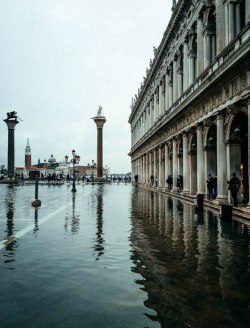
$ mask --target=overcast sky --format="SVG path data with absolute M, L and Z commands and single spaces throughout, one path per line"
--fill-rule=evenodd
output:
M 97 139 L 96 125 L 91 118 L 96 115 L 98 107 L 102 105 L 104 114 L 107 120 L 103 132 L 103 140 L 104 152 L 103 163 L 109 167 L 112 173 L 130 171 L 130 159 L 128 155 L 131 144 L 130 127 L 128 120 L 130 113 L 131 99 L 139 87 L 153 54 L 153 48 L 158 46 L 171 16 L 172 0 L 0 0 L 0 111 L 1 115 L 0 134 L 0 164 L 7 164 L 7 126 L 2 120 L 7 117 L 6 113 L 15 110 L 22 121 L 16 126 L 15 137 L 15 166 L 24 166 L 24 153 L 27 137 L 29 137 L 32 154 L 32 163 L 36 165 L 39 157 L 41 161 L 49 158 L 52 153 L 57 160 L 63 160 L 67 153 L 70 157 L 73 147 L 81 157 L 81 164 L 85 165 L 96 159 Z

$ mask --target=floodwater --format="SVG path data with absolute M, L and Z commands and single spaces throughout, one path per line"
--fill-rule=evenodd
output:
M 190 327 L 248 327 L 250 309 L 249 302 L 249 245 L 250 227 L 247 222 L 224 222 L 210 212 L 195 213 L 193 205 L 181 202 L 168 196 L 144 190 L 127 184 L 77 186 L 77 193 L 73 196 L 68 186 L 39 186 L 39 195 L 42 205 L 37 211 L 30 205 L 34 198 L 34 186 L 24 186 L 10 187 L 0 184 L 0 327 L 48 328 L 53 327 L 105 328 Z

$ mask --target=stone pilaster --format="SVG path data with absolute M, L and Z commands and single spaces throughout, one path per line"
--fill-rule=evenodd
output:
M 205 190 L 205 179 L 204 160 L 203 140 L 203 126 L 199 125 L 197 127 L 197 169 L 198 167 L 197 174 L 197 193 L 200 194 L 204 194 Z
M 227 197 L 227 181 L 226 179 L 227 175 L 226 162 L 227 164 L 226 154 L 226 150 L 224 132 L 224 121 L 225 121 L 223 112 L 218 112 L 217 115 L 217 172 L 218 180 L 217 184 L 218 192 L 217 199 L 226 199 Z
M 190 170 L 189 164 L 188 145 L 188 138 L 187 133 L 184 133 L 183 136 L 183 193 L 189 194 L 190 192 Z
M 176 138 L 173 138 L 173 162 L 172 160 L 173 164 L 173 190 L 174 192 L 177 191 L 178 187 L 177 189 L 177 177 L 178 173 L 177 158 L 177 142 Z

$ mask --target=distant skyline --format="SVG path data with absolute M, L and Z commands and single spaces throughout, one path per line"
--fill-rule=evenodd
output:
M 3 120 L 7 117 L 6 112 L 15 111 L 22 120 L 16 127 L 15 136 L 15 166 L 24 166 L 25 147 L 28 137 L 31 146 L 32 164 L 37 164 L 39 157 L 42 162 L 52 154 L 58 161 L 62 161 L 65 155 L 71 156 L 72 148 L 81 156 L 80 165 L 85 165 L 93 160 L 96 162 L 97 138 L 96 126 L 92 119 L 101 104 L 106 121 L 103 132 L 103 164 L 108 166 L 112 172 L 129 172 L 131 169 L 129 153 L 131 145 L 130 127 L 128 121 L 131 110 L 131 99 L 137 91 L 149 65 L 150 58 L 153 58 L 153 47 L 158 47 L 171 16 L 172 0 L 158 0 L 31 0 L 0 0 L 0 40 L 1 44 L 0 61 L 0 79 L 1 83 L 0 94 L 1 121 L 0 128 L 0 164 L 7 165 L 7 142 L 8 134 L 7 127 Z

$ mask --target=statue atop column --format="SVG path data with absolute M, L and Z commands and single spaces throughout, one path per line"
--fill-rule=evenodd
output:
M 100 105 L 97 111 L 97 117 L 103 117 L 103 113 L 102 106 Z
M 9 177 L 14 177 L 15 171 L 15 127 L 19 122 L 17 118 L 17 112 L 15 111 L 10 111 L 12 112 L 7 112 L 7 117 L 4 121 L 6 124 L 8 128 L 8 160 L 7 164 L 8 174 Z

